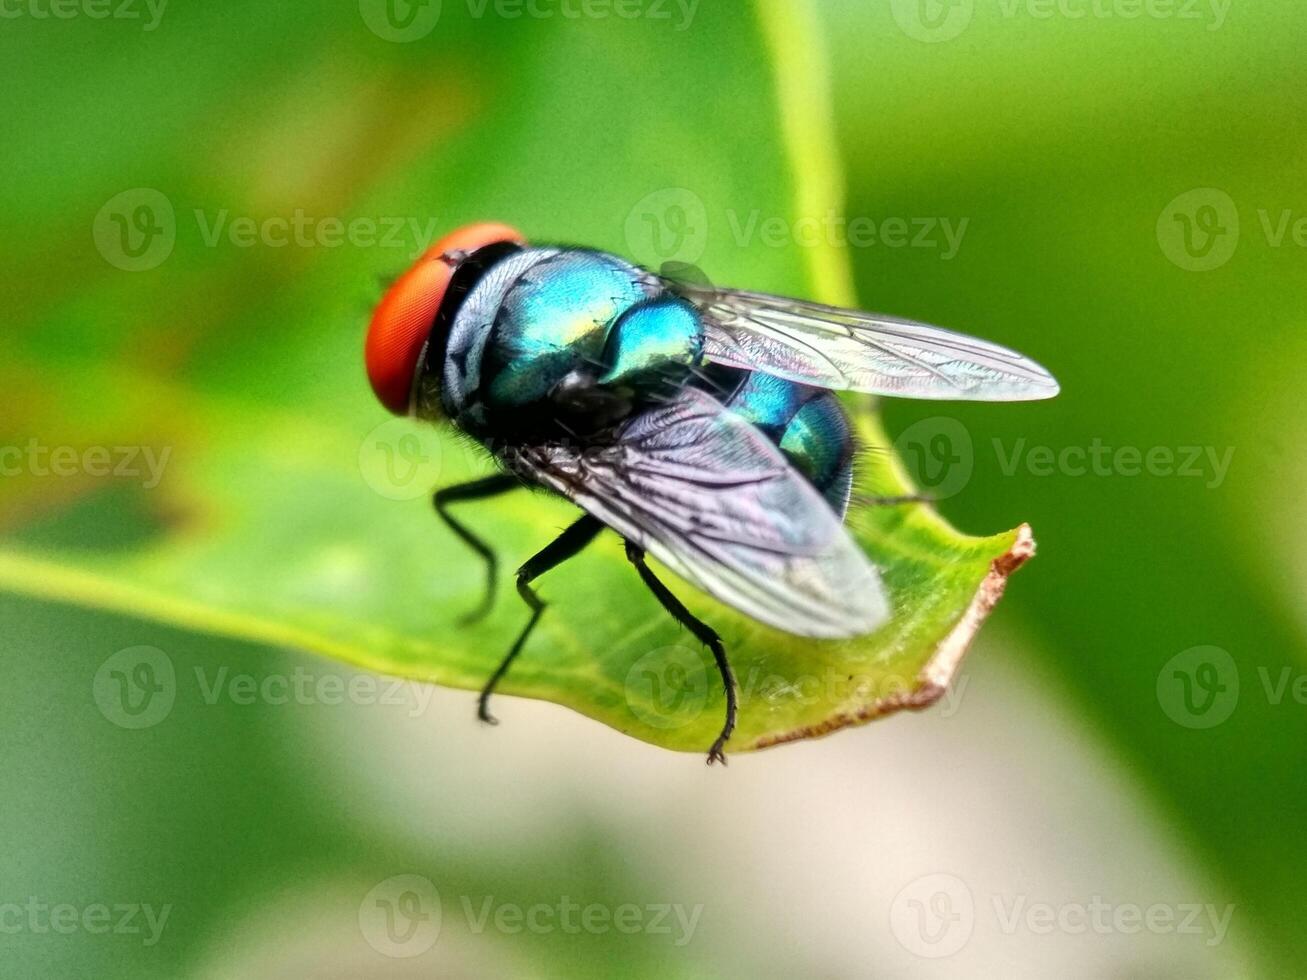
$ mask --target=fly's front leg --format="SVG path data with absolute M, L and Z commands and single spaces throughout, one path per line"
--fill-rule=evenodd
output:
M 656 577 L 646 563 L 644 550 L 628 540 L 625 545 L 627 558 L 636 568 L 642 580 L 669 613 L 712 651 L 725 690 L 726 702 L 725 720 L 720 733 L 708 752 L 707 761 L 709 765 L 719 761 L 724 765 L 727 761 L 722 749 L 735 728 L 737 712 L 737 685 L 720 637 L 713 629 L 692 615 L 673 593 Z
M 523 600 L 531 610 L 530 618 L 508 652 L 482 690 L 478 702 L 478 716 L 484 722 L 496 724 L 497 720 L 488 713 L 488 701 L 493 691 L 521 650 L 540 618 L 546 606 L 530 585 L 533 580 L 573 557 L 586 547 L 604 527 L 603 523 L 586 514 L 564 530 L 561 535 L 520 567 L 517 573 L 517 589 Z
M 499 474 L 493 476 L 436 491 L 433 500 L 434 506 L 439 516 L 462 541 L 483 558 L 486 564 L 487 583 L 482 602 L 475 610 L 459 618 L 459 623 L 465 625 L 475 622 L 487 615 L 493 606 L 497 584 L 497 557 L 494 552 L 485 542 L 452 516 L 447 509 L 451 503 L 489 498 L 513 489 L 521 485 L 517 478 L 507 474 Z

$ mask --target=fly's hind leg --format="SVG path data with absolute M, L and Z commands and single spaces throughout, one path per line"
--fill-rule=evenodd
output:
M 595 518 L 586 514 L 571 525 L 557 538 L 520 567 L 516 577 L 517 590 L 531 611 L 530 619 L 482 690 L 478 702 L 478 717 L 484 722 L 496 724 L 497 720 L 488 713 L 488 701 L 495 688 L 521 650 L 540 618 L 546 606 L 530 585 L 533 580 L 578 554 L 591 542 L 605 526 Z
M 737 688 L 735 678 L 720 638 L 713 629 L 692 615 L 680 601 L 654 574 L 646 563 L 644 550 L 628 540 L 625 545 L 627 558 L 636 568 L 642 580 L 671 616 L 688 629 L 701 642 L 711 650 L 724 686 L 726 701 L 725 719 L 720 734 L 708 751 L 707 760 L 708 765 L 720 761 L 724 766 L 727 762 L 723 749 L 736 724 L 737 706 Z
M 461 617 L 458 623 L 465 625 L 478 621 L 488 614 L 493 606 L 497 584 L 497 557 L 492 549 L 484 541 L 451 515 L 447 509 L 450 504 L 457 502 L 484 499 L 509 491 L 521 485 L 517 478 L 506 474 L 500 474 L 442 489 L 435 493 L 433 503 L 438 515 L 453 532 L 486 562 L 487 582 L 482 601 L 477 608 Z

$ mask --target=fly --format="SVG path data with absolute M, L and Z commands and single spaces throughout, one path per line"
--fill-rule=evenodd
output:
M 483 445 L 501 466 L 495 475 L 435 492 L 434 505 L 441 518 L 487 565 L 485 598 L 468 619 L 486 616 L 494 601 L 498 567 L 493 549 L 449 512 L 452 505 L 535 485 L 575 502 L 584 514 L 516 571 L 516 586 L 530 617 L 479 696 L 478 717 L 490 723 L 489 697 L 527 642 L 545 607 L 531 583 L 580 552 L 606 527 L 623 537 L 628 561 L 662 607 L 712 652 L 725 692 L 725 719 L 707 762 L 722 761 L 737 715 L 736 682 L 718 633 L 690 613 L 645 561 L 651 555 L 687 582 L 764 624 L 796 635 L 835 639 L 868 634 L 888 620 L 892 610 L 879 573 L 843 527 L 853 487 L 853 433 L 834 391 L 847 390 L 923 399 L 1014 401 L 1050 398 L 1060 390 L 1050 373 L 1029 359 L 1001 346 L 912 321 L 690 281 L 667 270 L 658 275 L 608 253 L 578 247 L 533 245 L 507 225 L 476 223 L 435 243 L 386 293 L 372 317 L 366 345 L 367 371 L 376 396 L 391 412 L 451 424 Z

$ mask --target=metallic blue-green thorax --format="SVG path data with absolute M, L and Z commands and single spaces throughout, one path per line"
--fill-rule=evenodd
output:
M 584 416 L 605 423 L 618 421 L 677 386 L 692 384 L 703 387 L 766 434 L 842 516 L 849 500 L 852 466 L 852 441 L 848 422 L 834 394 L 765 374 L 720 368 L 704 361 L 701 313 L 691 304 L 668 290 L 660 279 L 610 254 L 586 250 L 543 247 L 514 251 L 491 266 L 471 290 L 451 323 L 439 392 L 444 414 L 474 437 L 490 442 L 510 427 L 557 421 L 557 433 L 574 432 Z

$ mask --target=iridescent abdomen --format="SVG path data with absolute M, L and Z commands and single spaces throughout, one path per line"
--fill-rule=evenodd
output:
M 790 461 L 826 499 L 834 511 L 842 517 L 846 512 L 852 484 L 853 442 L 850 426 L 837 397 L 827 390 L 802 385 L 754 371 L 746 376 L 726 402 L 730 408 L 753 423 L 774 441 Z

